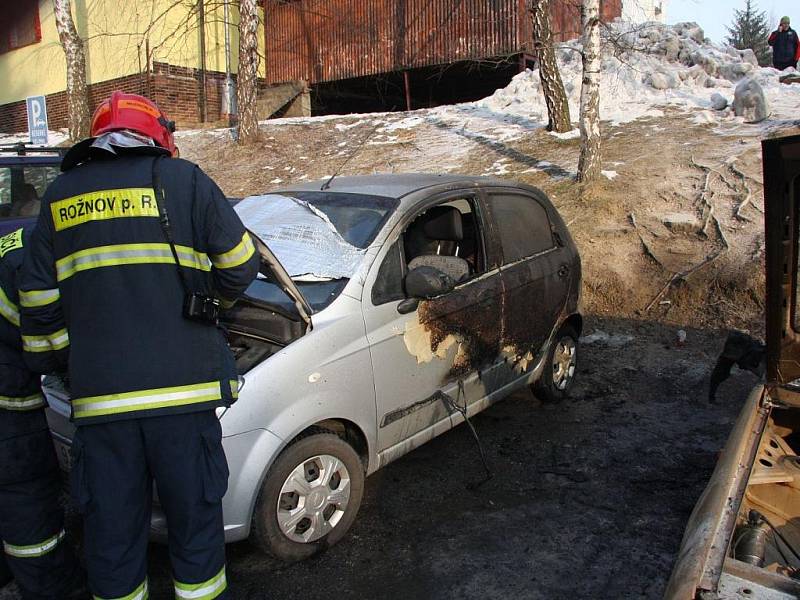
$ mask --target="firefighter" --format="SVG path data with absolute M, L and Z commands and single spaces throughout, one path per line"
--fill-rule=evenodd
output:
M 0 238 L 0 536 L 3 542 L 4 556 L 0 557 L 0 584 L 7 583 L 13 575 L 25 599 L 57 599 L 82 597 L 80 569 L 65 535 L 63 510 L 59 502 L 61 483 L 59 468 L 44 412 L 45 400 L 40 387 L 40 378 L 25 367 L 19 328 L 19 304 L 26 299 L 18 293 L 19 273 L 31 231 L 20 229 Z
M 231 405 L 237 397 L 238 383 L 234 360 L 216 320 L 220 306 L 230 306 L 256 276 L 259 263 L 253 242 L 222 192 L 198 166 L 175 157 L 174 126 L 154 103 L 139 95 L 115 92 L 94 111 L 90 138 L 71 147 L 62 164 L 62 174 L 48 187 L 24 267 L 21 289 L 33 300 L 22 308 L 22 339 L 28 365 L 43 373 L 68 369 L 76 434 L 73 440 L 71 482 L 73 499 L 84 516 L 86 562 L 90 588 L 97 599 L 141 600 L 148 597 L 146 558 L 154 482 L 167 520 L 169 550 L 176 598 L 228 598 L 221 500 L 227 488 L 228 470 L 215 408 Z

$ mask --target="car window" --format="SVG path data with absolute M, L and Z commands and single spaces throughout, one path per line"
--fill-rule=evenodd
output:
M 504 263 L 508 264 L 539 253 L 554 247 L 553 239 L 550 222 L 544 207 L 532 197 L 519 194 L 491 194 L 488 198 L 489 207 L 498 229 L 498 236 L 502 246 Z
M 376 280 L 372 288 L 372 303 L 376 306 L 389 302 L 404 299 L 405 295 L 403 287 L 402 272 L 402 256 L 400 239 L 390 247 L 379 268 Z
M 403 276 L 409 265 L 413 266 L 414 260 L 426 257 L 440 257 L 463 265 L 464 281 L 485 271 L 484 245 L 474 198 L 469 197 L 452 199 L 424 210 L 406 227 L 400 239 L 396 240 L 385 256 L 379 268 L 376 280 L 372 289 L 372 301 L 375 306 L 405 298 Z M 459 221 L 461 236 L 451 235 L 441 223 L 436 227 L 438 232 L 432 231 L 430 227 L 426 228 L 425 223 L 450 211 L 452 220 Z
M 39 214 L 40 200 L 48 186 L 58 175 L 60 171 L 58 166 L 31 165 L 29 166 L 18 166 L 0 167 L 0 218 L 15 217 L 30 217 Z
M 483 250 L 483 241 L 481 229 L 479 225 L 479 216 L 475 208 L 475 200 L 470 197 L 452 199 L 428 208 L 416 217 L 405 230 L 403 237 L 404 258 L 407 266 L 417 257 L 433 255 L 457 257 L 463 259 L 468 263 L 470 277 L 484 273 L 486 263 Z M 449 212 L 459 215 L 461 239 L 453 239 L 452 231 L 447 231 L 451 224 L 445 214 Z M 435 227 L 439 232 L 431 231 L 429 225 L 431 221 L 441 219 Z

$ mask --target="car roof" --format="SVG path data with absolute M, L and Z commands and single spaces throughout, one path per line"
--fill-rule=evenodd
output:
M 379 174 L 363 176 L 349 176 L 335 177 L 326 190 L 320 190 L 326 179 L 289 186 L 280 190 L 285 191 L 320 191 L 361 194 L 389 197 L 398 199 L 419 190 L 441 185 L 449 186 L 462 185 L 469 187 L 494 185 L 517 186 L 516 182 L 489 177 L 472 176 L 456 174 L 407 173 L 403 174 Z
M 0 145 L 0 166 L 32 165 L 57 166 L 61 164 L 63 156 L 69 148 L 63 147 L 55 147 L 29 146 L 23 143 L 9 145 Z

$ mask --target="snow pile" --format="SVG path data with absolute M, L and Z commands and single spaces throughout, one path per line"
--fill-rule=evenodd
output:
M 12 134 L 0 133 L 0 145 L 6 146 L 21 143 L 28 144 L 28 147 L 39 147 L 37 146 L 29 145 L 30 139 L 28 132 Z M 67 130 L 48 130 L 48 147 L 63 145 L 68 139 L 68 134 Z
M 635 26 L 629 23 L 615 22 L 604 33 L 601 82 L 601 118 L 618 124 L 649 116 L 661 116 L 665 105 L 694 110 L 710 111 L 698 122 L 713 122 L 733 114 L 724 107 L 722 113 L 714 110 L 722 101 L 712 96 L 719 95 L 731 102 L 735 84 L 749 76 L 760 84 L 779 117 L 795 118 L 800 101 L 800 86 L 780 84 L 776 69 L 759 67 L 754 52 L 716 45 L 705 39 L 702 29 L 694 23 L 682 23 L 672 26 L 653 23 Z M 507 87 L 474 104 L 475 109 L 510 115 L 547 123 L 547 114 L 542 93 L 538 70 L 528 70 L 516 76 Z M 580 42 L 576 40 L 562 44 L 557 51 L 557 60 L 568 97 L 573 119 L 578 116 L 582 73 Z

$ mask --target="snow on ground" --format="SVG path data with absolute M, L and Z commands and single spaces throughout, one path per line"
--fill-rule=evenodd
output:
M 615 126 L 646 117 L 662 117 L 667 109 L 687 112 L 693 124 L 709 126 L 716 134 L 760 137 L 793 122 L 800 114 L 800 85 L 779 84 L 777 70 L 758 67 L 753 53 L 714 44 L 705 39 L 701 28 L 691 22 L 670 26 L 654 23 L 635 25 L 617 21 L 604 29 L 601 83 L 601 118 Z M 404 161 L 391 165 L 391 169 L 458 171 L 471 151 L 477 146 L 502 152 L 508 143 L 525 138 L 531 131 L 542 129 L 548 121 L 538 70 L 528 70 L 515 77 L 506 87 L 479 101 L 407 112 L 278 119 L 263 122 L 266 127 L 299 126 L 337 120 L 333 127 L 341 134 L 360 126 L 369 128 L 335 152 L 343 157 L 357 151 L 367 152 L 403 145 L 411 150 Z M 748 75 L 759 82 L 764 90 L 772 110 L 769 120 L 755 126 L 734 115 L 730 107 L 720 111 L 712 109 L 711 96 L 718 93 L 732 103 L 736 83 Z M 557 57 L 574 121 L 578 119 L 582 68 L 579 40 L 575 40 L 559 45 Z M 502 175 L 508 172 L 508 166 L 499 161 L 488 169 L 487 174 Z M 580 136 L 576 129 L 565 134 L 552 134 L 565 143 Z M 222 138 L 231 136 L 229 128 L 208 133 Z M 651 128 L 653 135 L 664 135 L 656 122 Z M 197 135 L 197 131 L 178 132 L 178 138 Z M 540 164 L 528 164 L 529 172 L 541 168 Z
M 800 114 L 800 85 L 779 84 L 777 70 L 758 67 L 752 53 L 710 43 L 697 25 L 684 23 L 673 26 L 652 23 L 643 25 L 615 22 L 604 28 L 601 83 L 601 118 L 615 126 L 645 117 L 662 117 L 666 109 L 685 111 L 695 125 L 706 125 L 716 134 L 760 137 L 793 122 Z M 410 150 L 404 159 L 390 165 L 390 169 L 459 171 L 472 150 L 479 147 L 508 156 L 508 143 L 526 138 L 534 130 L 542 130 L 548 121 L 538 70 L 527 70 L 513 78 L 508 85 L 482 100 L 408 112 L 284 118 L 262 122 L 265 128 L 298 127 L 335 121 L 331 126 L 339 133 L 357 132 L 348 142 L 338 141 L 332 153 L 343 158 L 354 152 L 370 153 L 401 146 Z M 732 103 L 735 84 L 746 76 L 753 77 L 764 89 L 772 109 L 771 118 L 755 127 L 734 116 L 731 108 L 720 111 L 711 108 L 711 95 L 720 94 Z M 578 119 L 582 70 L 579 40 L 559 44 L 557 57 L 574 121 Z M 179 131 L 175 136 L 189 145 L 201 136 L 230 140 L 233 133 L 229 128 Z M 564 134 L 552 134 L 561 143 L 572 146 L 580 131 L 574 129 Z M 509 164 L 499 161 L 486 171 L 494 176 L 509 173 Z M 0 136 L 0 145 L 27 141 L 27 134 Z M 66 131 L 52 131 L 51 146 L 66 140 Z M 524 166 L 529 173 L 552 165 L 533 161 Z M 649 128 L 654 136 L 663 135 L 658 121 Z M 562 165 L 562 175 L 575 167 Z M 275 137 L 266 137 L 267 144 L 274 141 Z
M 601 118 L 615 124 L 626 123 L 642 117 L 663 115 L 661 107 L 668 106 L 698 112 L 695 120 L 699 123 L 736 122 L 731 108 L 721 111 L 711 110 L 711 95 L 719 93 L 732 103 L 735 83 L 745 77 L 753 77 L 764 89 L 773 110 L 772 120 L 789 119 L 797 117 L 800 106 L 800 86 L 780 84 L 776 69 L 758 67 L 754 53 L 716 45 L 704 39 L 702 30 L 695 24 L 682 23 L 671 27 L 659 24 L 634 25 L 617 21 L 605 32 L 601 79 Z M 542 93 L 538 70 L 528 70 L 515 77 L 507 87 L 473 105 L 476 112 L 484 111 L 542 123 L 547 121 L 547 112 Z M 564 43 L 558 51 L 559 68 L 568 97 L 573 118 L 578 116 L 582 71 L 579 40 Z
M 30 139 L 28 132 L 23 133 L 13 134 L 8 134 L 0 133 L 0 145 L 4 146 L 9 145 L 13 145 L 19 143 L 28 143 Z M 48 147 L 57 146 L 63 144 L 68 138 L 68 131 L 64 129 L 65 130 L 49 130 L 48 135 Z M 29 146 L 33 148 L 38 146 Z

